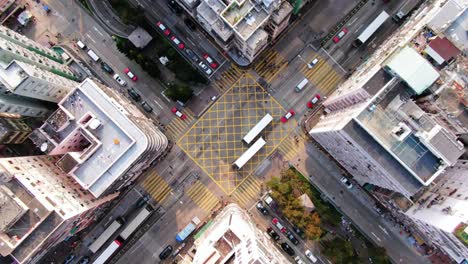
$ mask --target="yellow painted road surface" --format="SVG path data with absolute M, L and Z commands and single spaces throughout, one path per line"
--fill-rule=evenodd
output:
M 145 190 L 156 202 L 161 203 L 165 200 L 172 190 L 168 184 L 164 181 L 162 177 L 157 174 L 154 170 L 151 170 L 146 177 L 146 178 L 141 185 Z
M 166 127 L 166 134 L 167 134 L 173 139 L 178 139 L 179 135 L 183 134 L 195 119 L 194 113 L 190 110 L 190 109 L 186 108 L 180 111 L 188 117 L 184 120 L 183 120 L 178 117 L 173 118 L 173 119 Z
M 207 212 L 209 212 L 219 203 L 219 199 L 202 183 L 198 180 L 194 185 L 190 186 L 187 190 L 186 193 L 196 205 L 202 209 Z

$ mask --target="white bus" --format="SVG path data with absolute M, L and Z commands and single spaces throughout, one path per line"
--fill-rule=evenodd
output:
M 365 29 L 358 37 L 354 43 L 352 44 L 356 46 L 363 44 L 381 27 L 381 25 L 390 17 L 389 14 L 384 11 L 382 11 Z
M 249 132 L 245 135 L 243 139 L 245 143 L 250 144 L 259 134 L 262 131 L 272 122 L 273 118 L 270 114 L 267 113 Z
M 91 50 L 87 50 L 89 51 L 87 52 L 89 56 L 94 60 L 92 61 L 98 62 L 100 59 L 94 51 L 90 49 Z
M 148 210 L 145 206 L 136 216 L 134 219 L 132 219 L 120 234 L 120 237 L 124 240 L 128 239 L 135 231 L 148 217 L 151 213 L 151 210 Z
M 101 254 L 93 263 L 94 264 L 104 264 L 117 250 L 121 245 L 121 244 L 118 240 L 114 240 Z
M 122 224 L 120 220 L 115 220 L 110 226 L 106 228 L 102 234 L 89 246 L 90 251 L 94 253 L 96 253 L 113 234 L 120 228 Z
M 266 143 L 264 139 L 260 137 L 255 143 L 251 145 L 249 149 L 242 154 L 234 163 L 234 165 L 238 168 L 236 169 L 240 169 L 254 156 Z

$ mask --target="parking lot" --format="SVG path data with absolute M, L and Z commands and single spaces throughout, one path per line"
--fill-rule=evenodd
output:
M 280 119 L 287 111 L 255 81 L 253 77 L 247 74 L 241 77 L 180 139 L 178 144 L 211 178 L 226 194 L 231 194 L 253 171 L 260 163 L 272 153 L 289 134 L 297 124 L 294 118 L 285 123 L 280 122 Z M 249 161 L 240 169 L 233 168 L 232 163 L 243 154 L 249 147 L 241 140 L 246 134 L 260 119 L 268 113 L 273 117 L 273 122 L 259 134 L 266 141 L 266 145 Z

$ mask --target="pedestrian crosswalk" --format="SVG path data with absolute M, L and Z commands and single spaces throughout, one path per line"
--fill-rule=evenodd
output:
M 274 50 L 269 50 L 264 54 L 254 66 L 254 69 L 257 73 L 259 75 L 268 82 L 271 82 L 279 72 L 281 72 L 288 65 L 287 61 L 281 54 Z
M 316 55 L 315 57 L 310 60 L 311 61 L 315 59 L 315 58 L 319 58 L 319 62 L 310 69 L 306 64 L 302 65 L 300 70 L 309 81 L 320 90 L 321 94 L 326 95 L 331 94 L 342 80 L 343 77 L 331 66 L 328 63 L 325 59 L 321 58 Z
M 145 190 L 155 201 L 161 204 L 165 200 L 172 190 L 170 187 L 162 177 L 157 174 L 154 170 L 151 170 L 146 177 L 146 178 L 142 183 L 141 185 Z
M 252 202 L 252 200 L 256 200 L 259 196 L 261 191 L 262 183 L 256 179 L 251 175 L 249 177 L 242 182 L 231 195 L 241 207 L 248 207 L 250 202 Z
M 178 139 L 178 137 L 186 131 L 186 130 L 195 119 L 195 115 L 194 114 L 190 109 L 186 108 L 180 111 L 187 116 L 184 120 L 178 117 L 174 117 L 172 121 L 167 125 L 166 126 L 166 134 L 168 134 L 174 139 Z
M 213 84 L 213 85 L 217 91 L 221 94 L 222 94 L 231 87 L 234 83 L 240 79 L 240 78 L 244 73 L 244 71 L 240 69 L 233 65 L 231 65 L 231 67 L 222 73 Z
M 197 181 L 194 185 L 190 186 L 187 190 L 186 193 L 195 204 L 206 212 L 210 212 L 219 202 L 219 200 L 204 184 L 199 181 Z
M 297 136 L 292 136 L 294 137 L 289 137 L 284 140 L 277 149 L 283 154 L 284 160 L 288 161 L 293 159 L 299 152 L 300 151 L 303 144 L 299 143 L 303 140 L 302 138 Z

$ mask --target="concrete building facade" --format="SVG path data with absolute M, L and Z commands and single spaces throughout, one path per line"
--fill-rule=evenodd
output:
M 24 142 L 29 136 L 32 131 L 31 127 L 22 120 L 14 118 L 8 118 L 0 117 L 0 144 L 20 144 Z

